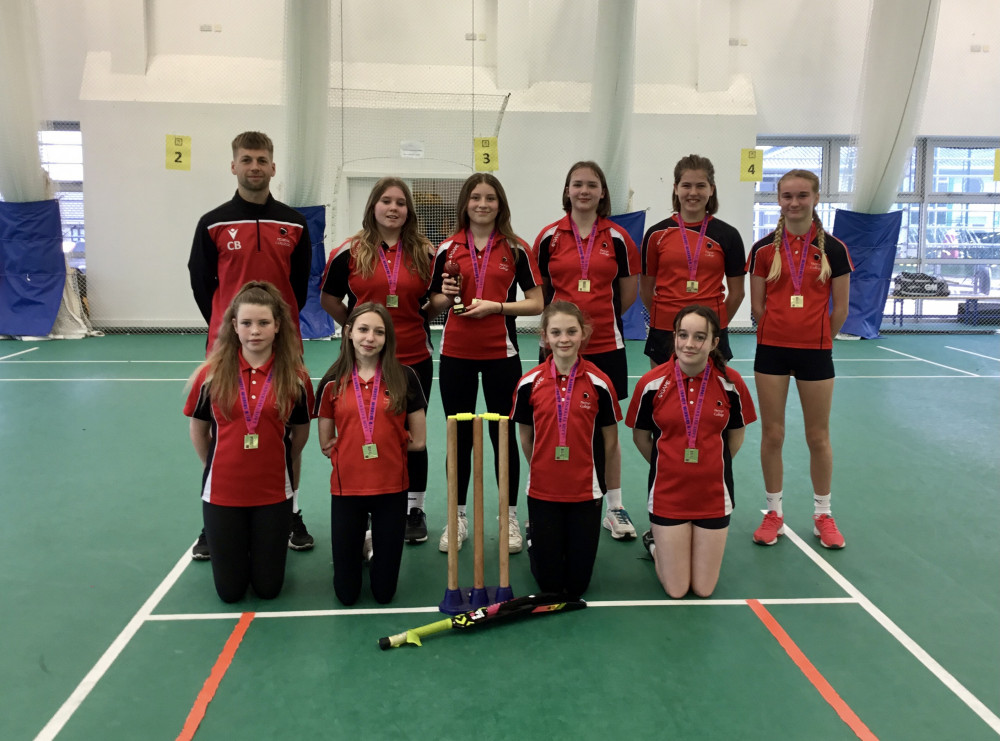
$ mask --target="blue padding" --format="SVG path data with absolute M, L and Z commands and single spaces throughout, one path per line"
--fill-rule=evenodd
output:
M 850 279 L 850 292 L 849 313 L 841 331 L 868 339 L 878 338 L 888 294 L 902 219 L 902 211 L 895 211 L 884 214 L 868 214 L 838 209 L 835 216 L 834 235 L 847 245 L 855 268 Z
M 48 335 L 54 325 L 60 306 L 66 278 L 65 258 L 62 249 L 62 233 L 58 201 L 52 200 L 26 203 L 0 202 L 0 334 L 40 336 Z
M 312 245 L 312 259 L 307 300 L 299 315 L 301 335 L 303 339 L 325 338 L 334 334 L 336 329 L 335 321 L 322 307 L 320 303 L 321 283 L 326 263 L 324 239 L 325 231 L 325 206 L 308 206 L 296 208 L 306 219 Z
M 637 298 L 635 302 L 623 315 L 623 331 L 625 339 L 632 340 L 645 340 L 647 335 L 646 323 L 643 314 L 642 302 Z M 641 245 L 644 234 L 645 211 L 639 211 L 620 215 L 614 215 L 609 218 L 623 228 L 630 236 L 637 247 Z M 637 265 L 640 257 L 636 253 L 635 257 Z

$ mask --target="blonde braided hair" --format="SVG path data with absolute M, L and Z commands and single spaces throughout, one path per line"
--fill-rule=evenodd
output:
M 812 221 L 816 231 L 817 241 L 817 247 L 821 254 L 821 269 L 816 281 L 824 284 L 831 276 L 831 268 L 825 250 L 825 233 L 822 222 L 814 207 L 812 214 Z M 779 219 L 775 228 L 773 244 L 774 250 L 773 260 L 766 281 L 771 282 L 775 281 L 781 276 L 781 260 L 782 240 L 785 233 L 785 218 L 783 214 Z M 799 178 L 809 181 L 814 193 L 819 193 L 819 179 L 812 171 L 795 169 L 784 174 L 778 181 L 777 189 L 780 193 L 781 182 L 789 178 Z M 807 244 L 803 259 L 805 259 L 808 248 Z

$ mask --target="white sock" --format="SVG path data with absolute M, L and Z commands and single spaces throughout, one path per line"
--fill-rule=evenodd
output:
M 410 491 L 408 494 L 408 509 L 411 510 L 415 508 L 423 510 L 425 501 L 425 492 L 423 491 L 418 492 Z
M 777 492 L 766 492 L 767 510 L 776 512 L 778 516 L 783 516 L 782 505 L 782 499 L 783 491 L 779 491 Z
M 620 487 L 613 489 L 608 489 L 605 496 L 608 510 L 615 509 L 619 509 L 623 508 L 622 499 L 622 491 Z
M 517 520 L 517 509 L 516 505 L 508 507 L 509 519 Z
M 292 510 L 293 514 L 301 512 L 298 504 L 299 494 L 298 490 L 293 490 L 292 503 L 293 501 Z
M 457 509 L 459 517 L 467 517 L 466 511 L 467 505 L 457 504 Z
M 823 495 L 814 494 L 814 517 L 831 514 L 831 494 Z

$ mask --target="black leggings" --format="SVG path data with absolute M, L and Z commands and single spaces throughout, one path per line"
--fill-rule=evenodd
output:
M 283 586 L 292 508 L 292 500 L 288 499 L 277 504 L 246 507 L 222 506 L 203 501 L 203 520 L 210 553 L 214 580 L 218 595 L 224 602 L 231 603 L 243 598 L 250 584 L 259 598 L 270 599 L 277 597 Z
M 532 573 L 541 591 L 564 594 L 569 599 L 579 599 L 589 586 L 597 553 L 601 529 L 602 499 L 579 502 L 553 502 L 528 496 L 529 522 L 529 558 Z
M 409 490 L 416 492 L 423 492 L 427 490 L 428 467 L 428 453 L 425 447 L 425 450 L 411 451 L 407 452 L 407 459 Z M 433 374 L 433 360 L 429 358 L 424 361 L 408 366 L 416 373 L 426 403 L 429 398 Z
M 332 552 L 334 572 L 333 583 L 337 598 L 344 605 L 354 605 L 360 594 L 362 583 L 363 561 L 362 549 L 370 516 L 371 520 L 373 555 L 369 568 L 372 595 L 381 604 L 390 602 L 396 591 L 405 534 L 407 491 L 376 495 L 339 495 L 331 497 L 331 518 Z
M 478 375 L 482 374 L 483 393 L 487 411 L 509 416 L 513 402 L 513 395 L 522 374 L 519 356 L 494 360 L 472 360 L 455 358 L 441 355 L 439 370 L 439 387 L 445 415 L 474 412 L 476 408 L 479 383 Z M 457 434 L 458 452 L 457 468 L 458 476 L 458 503 L 463 506 L 467 503 L 468 486 L 472 471 L 471 457 L 473 442 L 471 421 L 459 421 Z M 519 456 L 515 426 L 511 424 L 508 437 L 509 505 L 516 505 L 519 486 Z M 498 475 L 499 464 L 498 447 L 498 422 L 488 422 L 488 429 L 494 452 L 494 472 Z

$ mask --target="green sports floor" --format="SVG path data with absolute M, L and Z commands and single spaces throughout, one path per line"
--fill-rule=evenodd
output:
M 189 550 L 200 528 L 199 469 L 182 412 L 184 382 L 203 355 L 204 335 L 116 336 L 71 342 L 0 342 L 0 739 L 178 739 L 242 616 L 246 630 L 196 731 L 195 739 L 611 739 L 996 739 L 1000 733 L 1000 341 L 996 335 L 893 335 L 875 341 L 839 342 L 832 432 L 835 456 L 834 511 L 849 547 L 828 553 L 812 537 L 808 465 L 797 398 L 790 394 L 786 447 L 785 515 L 790 534 L 771 549 L 751 544 L 763 500 L 757 423 L 735 463 L 737 500 L 719 586 L 711 599 L 666 600 L 641 544 L 602 538 L 587 610 L 468 632 L 449 632 L 387 652 L 378 651 L 377 638 L 435 620 L 446 582 L 446 560 L 435 541 L 444 520 L 444 423 L 435 387 L 429 411 L 431 471 L 427 510 L 432 534 L 428 544 L 406 547 L 397 597 L 382 610 L 365 591 L 357 606 L 344 610 L 334 599 L 329 546 L 328 469 L 313 435 L 304 457 L 301 506 L 318 546 L 311 552 L 289 554 L 285 588 L 278 600 L 225 605 L 215 596 L 209 563 L 190 561 Z M 640 530 L 645 529 L 645 466 L 622 425 L 625 503 Z M 496 583 L 494 487 L 487 481 L 487 583 Z M 339 349 L 335 342 L 309 342 L 305 357 L 314 377 L 320 376 Z M 516 595 L 533 591 L 527 553 L 511 556 L 511 581 Z M 753 336 L 736 335 L 734 367 L 752 384 Z M 629 343 L 630 366 L 636 378 L 648 367 L 639 343 Z M 471 547 L 462 551 L 462 584 L 471 582 Z

